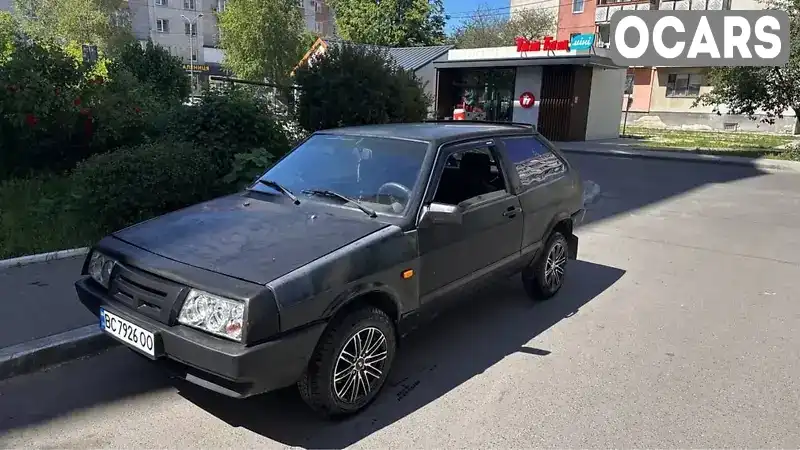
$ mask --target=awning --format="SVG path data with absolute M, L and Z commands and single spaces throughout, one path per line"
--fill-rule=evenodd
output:
M 461 68 L 504 67 L 540 66 L 551 65 L 574 65 L 595 66 L 599 67 L 620 69 L 627 67 L 615 65 L 609 58 L 592 54 L 581 54 L 577 55 L 569 55 L 531 58 L 480 59 L 472 60 L 466 60 L 444 61 L 434 62 L 434 67 L 438 69 Z

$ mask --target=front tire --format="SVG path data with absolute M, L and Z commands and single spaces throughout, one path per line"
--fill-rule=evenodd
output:
M 297 384 L 302 398 L 313 410 L 325 416 L 332 418 L 355 414 L 367 407 L 375 398 L 385 383 L 394 360 L 396 349 L 396 341 L 394 325 L 391 319 L 381 310 L 373 307 L 366 307 L 352 312 L 335 321 L 323 335 L 314 352 L 304 375 Z
M 555 231 L 551 235 L 545 245 L 544 251 L 536 261 L 522 272 L 522 282 L 528 296 L 535 300 L 540 301 L 549 299 L 556 295 L 563 285 L 566 273 L 568 258 L 568 242 L 561 232 Z

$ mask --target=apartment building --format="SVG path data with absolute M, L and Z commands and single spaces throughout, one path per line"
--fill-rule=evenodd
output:
M 630 108 L 628 114 L 628 124 L 647 124 L 656 126 L 685 127 L 700 129 L 729 129 L 783 132 L 793 130 L 795 119 L 793 111 L 786 111 L 786 117 L 777 121 L 774 125 L 767 125 L 741 116 L 728 114 L 725 105 L 692 107 L 697 97 L 711 90 L 706 78 L 707 68 L 687 67 L 639 67 L 629 67 L 622 97 L 623 110 L 627 105 L 630 97 Z M 617 10 L 755 10 L 764 8 L 760 0 L 567 0 L 560 4 L 557 39 L 567 39 L 576 34 L 595 33 L 595 46 L 608 48 L 610 42 L 610 19 Z
M 128 0 L 133 31 L 137 38 L 143 41 L 150 39 L 169 50 L 172 54 L 180 57 L 184 60 L 186 69 L 195 73 L 202 79 L 212 75 L 222 74 L 221 62 L 224 56 L 218 48 L 220 33 L 215 13 L 224 11 L 225 3 L 236 0 Z M 334 35 L 335 31 L 332 9 L 322 0 L 296 0 L 298 8 L 302 8 L 305 26 L 309 31 L 326 36 Z

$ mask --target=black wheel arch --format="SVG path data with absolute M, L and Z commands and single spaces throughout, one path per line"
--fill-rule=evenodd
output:
M 399 337 L 398 326 L 402 311 L 401 303 L 398 294 L 390 286 L 382 284 L 372 284 L 368 285 L 359 285 L 342 293 L 333 301 L 324 314 L 330 325 L 335 319 L 361 307 L 370 306 L 377 308 L 384 312 L 392 321 L 395 326 L 395 333 L 399 343 Z

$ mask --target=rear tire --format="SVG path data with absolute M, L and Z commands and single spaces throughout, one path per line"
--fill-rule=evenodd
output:
M 366 408 L 375 398 L 384 385 L 392 366 L 396 350 L 396 336 L 393 322 L 382 310 L 372 307 L 366 307 L 351 312 L 333 322 L 320 339 L 304 375 L 297 384 L 302 398 L 313 410 L 322 415 L 331 418 L 343 417 L 357 413 Z
M 532 265 L 524 269 L 522 273 L 522 282 L 528 296 L 537 301 L 541 301 L 549 299 L 556 295 L 563 285 L 566 273 L 568 258 L 568 242 L 562 233 L 554 231 L 546 242 L 544 250 L 540 256 Z

